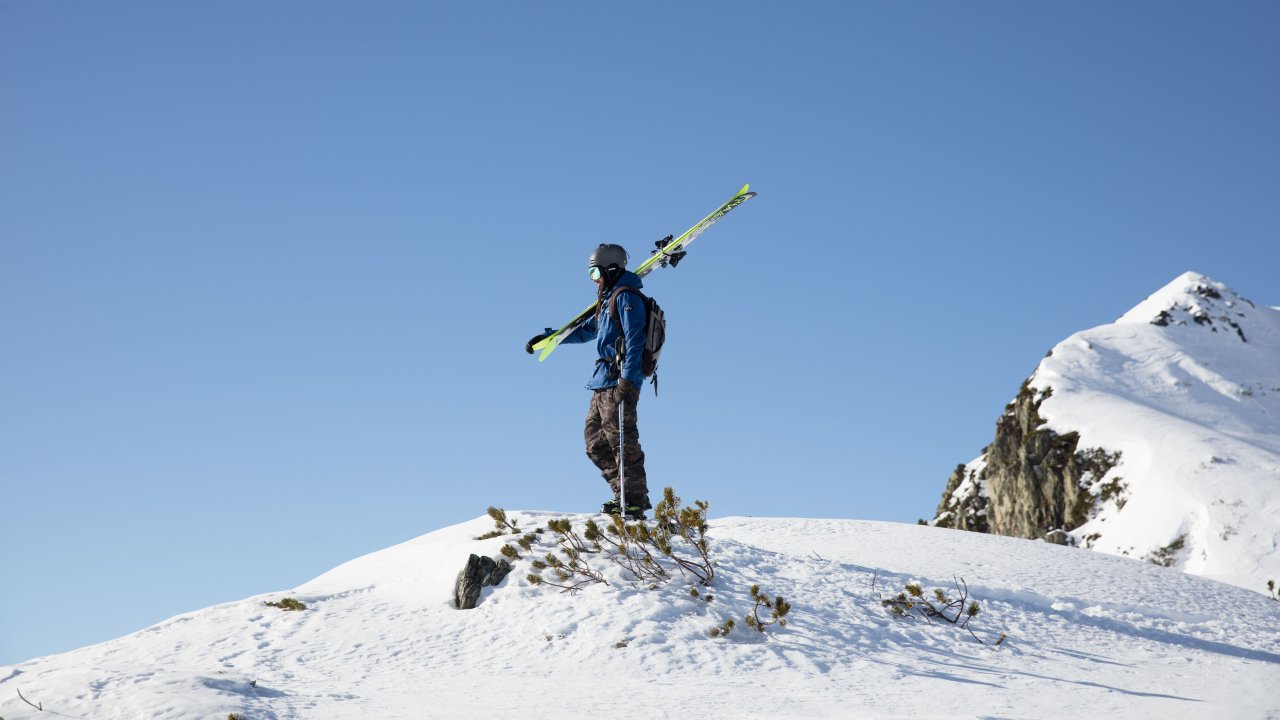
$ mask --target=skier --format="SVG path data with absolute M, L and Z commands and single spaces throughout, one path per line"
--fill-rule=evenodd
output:
M 642 286 L 640 276 L 626 270 L 629 254 L 617 244 L 600 244 L 589 256 L 589 274 L 597 286 L 597 312 L 570 334 L 563 337 L 560 343 L 584 343 L 594 339 L 598 355 L 593 376 L 587 386 L 592 392 L 584 434 L 586 453 L 611 487 L 614 496 L 601 507 L 604 513 L 621 514 L 631 520 L 641 519 L 650 505 L 642 450 L 639 441 L 636 411 L 643 379 L 642 360 L 646 334 L 646 311 L 643 298 L 629 289 L 639 290 Z M 619 466 L 619 413 L 621 413 L 626 507 L 620 505 Z M 534 344 L 546 338 L 548 334 L 539 334 L 527 342 L 526 352 L 532 354 Z

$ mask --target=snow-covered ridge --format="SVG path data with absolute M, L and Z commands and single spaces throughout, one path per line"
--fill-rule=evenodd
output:
M 1256 310 L 1257 306 L 1251 301 L 1240 296 L 1234 290 L 1222 283 L 1195 272 L 1187 272 L 1172 281 L 1117 319 L 1115 323 L 1149 323 L 1161 326 L 1194 324 L 1207 327 L 1216 332 L 1218 322 L 1224 323 L 1237 333 L 1242 341 L 1247 341 L 1240 324 L 1242 319 L 1252 323 L 1250 310 Z
M 1251 302 L 1223 283 L 1196 273 L 1186 272 L 1113 322 L 1074 334 L 1053 348 L 1027 381 L 1044 428 L 1060 436 L 1078 435 L 1078 448 L 1119 454 L 1119 463 L 1104 476 L 1083 479 L 1096 502 L 1082 524 L 1064 528 L 1073 543 L 1108 553 L 1147 559 L 1263 592 L 1267 579 L 1280 579 L 1280 309 Z M 974 479 L 984 474 L 986 454 L 966 467 Z M 961 488 L 977 497 L 971 484 Z
M 76 651 L 0 668 L 0 715 L 11 720 L 39 715 L 16 692 L 63 716 L 106 718 L 166 717 L 325 718 L 612 717 L 975 717 L 1135 718 L 1264 717 L 1280 708 L 1272 691 L 1280 669 L 1280 635 L 1259 630 L 1280 625 L 1280 604 L 1261 595 L 1137 561 L 1016 539 L 909 525 L 841 520 L 726 518 L 711 522 L 711 553 L 718 564 L 713 603 L 693 598 L 679 581 L 654 591 L 619 581 L 569 596 L 527 582 L 528 558 L 497 587 L 486 589 L 476 610 L 456 611 L 449 602 L 454 576 L 470 553 L 493 554 L 511 537 L 473 540 L 493 525 L 483 517 L 353 560 L 299 587 L 187 613 L 132 635 Z M 954 625 L 893 619 L 879 603 L 916 579 L 928 587 L 949 587 L 959 574 L 983 609 L 973 624 L 983 638 L 1009 633 L 1001 646 L 982 645 Z M 762 634 L 740 627 L 728 638 L 712 639 L 707 630 L 727 616 L 746 612 L 752 582 L 791 601 L 790 625 Z M 308 604 L 305 611 L 285 612 L 262 604 L 289 595 Z M 524 528 L 545 524 L 550 513 L 510 511 Z

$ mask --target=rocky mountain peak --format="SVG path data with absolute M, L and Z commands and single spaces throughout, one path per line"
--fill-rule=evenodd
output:
M 1148 323 L 1163 327 L 1200 327 L 1215 333 L 1223 332 L 1247 343 L 1248 339 L 1244 326 L 1250 320 L 1250 311 L 1258 308 L 1253 302 L 1242 297 L 1227 285 L 1195 272 L 1186 272 L 1151 295 L 1117 320 L 1116 324 Z
M 978 458 L 955 468 L 931 524 L 1078 546 L 1141 559 L 1257 589 L 1280 570 L 1280 309 L 1251 302 L 1223 283 L 1191 271 L 1176 278 L 1112 323 L 1075 333 L 1053 348 L 1036 368 L 996 422 L 995 437 Z

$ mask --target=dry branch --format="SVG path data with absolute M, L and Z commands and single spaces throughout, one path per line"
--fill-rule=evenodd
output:
M 17 692 L 20 698 L 27 704 L 35 708 L 39 711 L 43 712 L 42 704 L 37 704 L 33 703 L 29 700 L 24 697 L 18 688 Z

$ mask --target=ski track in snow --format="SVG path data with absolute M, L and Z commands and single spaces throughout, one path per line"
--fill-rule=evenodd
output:
M 987 718 L 1280 718 L 1280 604 L 1259 594 L 1139 561 L 1022 540 L 916 526 L 864 521 L 727 518 L 712 522 L 712 554 L 718 564 L 713 603 L 692 598 L 679 578 L 658 591 L 633 587 L 613 572 L 610 587 L 596 586 L 572 595 L 527 583 L 527 558 L 497 588 L 486 588 L 475 611 L 455 611 L 449 601 L 455 576 L 470 552 L 493 555 L 508 538 L 472 540 L 491 526 L 484 516 L 352 561 L 289 592 L 264 595 L 184 614 L 124 638 L 0 669 L 0 717 L 167 718 L 326 718 L 611 717 L 614 704 L 642 717 Z M 879 604 L 911 581 L 950 589 L 954 576 L 963 577 L 983 610 L 972 626 L 988 643 L 1003 631 L 1009 639 L 999 647 L 981 644 L 955 625 L 892 618 Z M 794 603 L 789 626 L 759 634 L 742 624 L 752 582 Z M 288 595 L 308 603 L 305 612 L 284 612 L 262 604 Z M 707 630 L 732 614 L 740 623 L 728 639 L 712 639 Z M 511 511 L 523 527 L 533 528 L 557 514 Z M 18 691 L 49 710 L 41 714 L 17 698 Z

